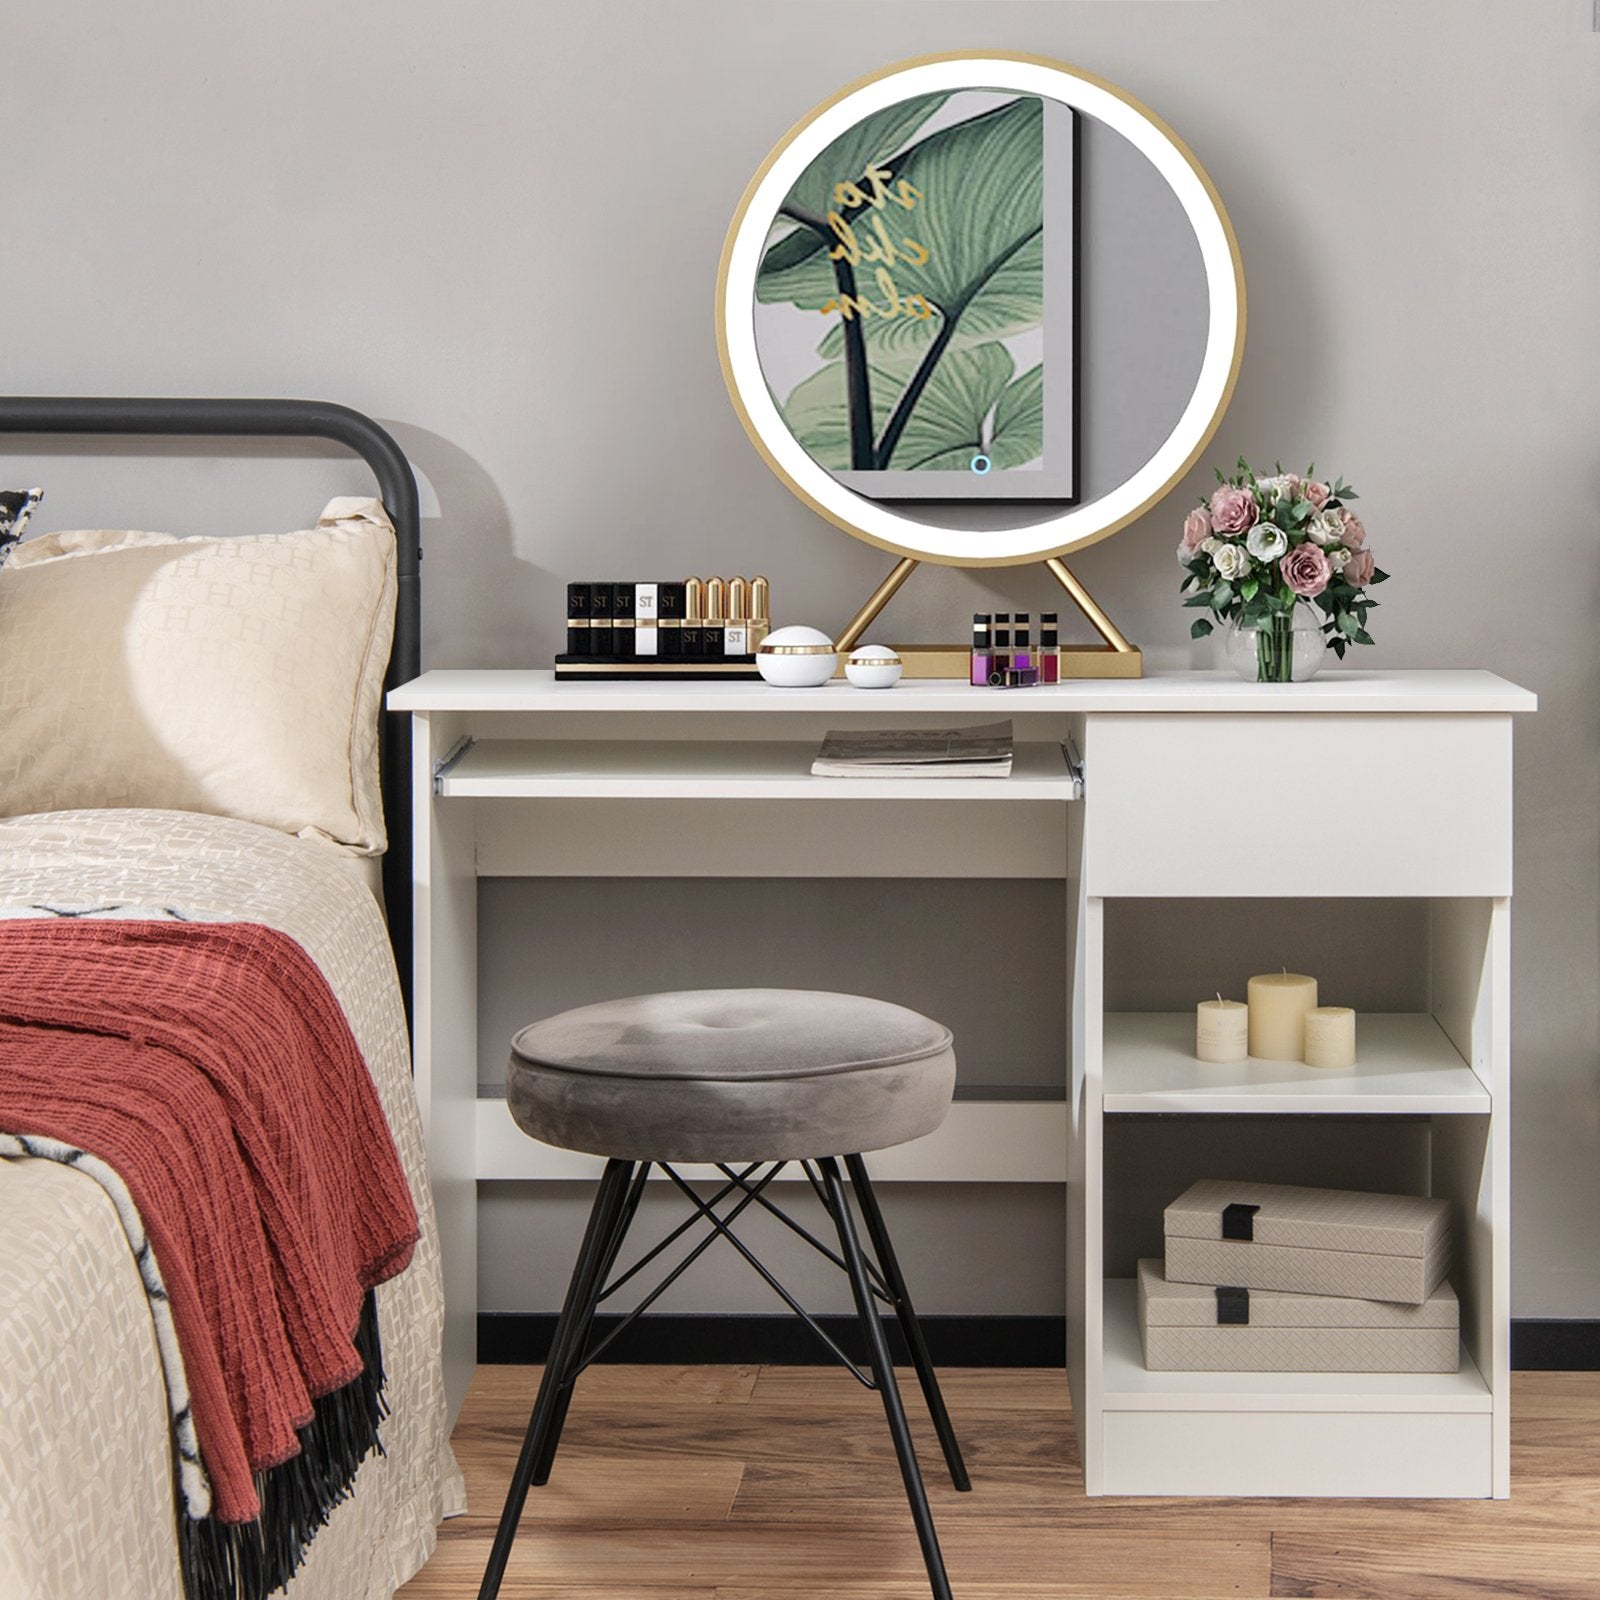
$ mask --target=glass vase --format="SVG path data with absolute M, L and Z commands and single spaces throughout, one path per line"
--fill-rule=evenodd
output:
M 1301 682 L 1312 678 L 1321 667 L 1327 649 L 1319 615 L 1308 603 L 1298 602 L 1289 614 L 1274 614 L 1258 624 L 1244 625 L 1237 622 L 1230 623 L 1225 636 L 1226 659 L 1240 678 L 1267 683 Z

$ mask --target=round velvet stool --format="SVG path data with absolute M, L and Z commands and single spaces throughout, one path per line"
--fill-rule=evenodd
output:
M 861 996 L 794 990 L 748 989 L 679 992 L 632 997 L 572 1010 L 534 1024 L 515 1036 L 507 1076 L 509 1107 L 522 1131 L 546 1143 L 607 1158 L 479 1593 L 482 1600 L 497 1594 L 530 1485 L 547 1483 L 575 1382 L 582 1371 L 716 1239 L 726 1239 L 862 1382 L 881 1396 L 934 1596 L 948 1600 L 950 1589 L 894 1373 L 878 1302 L 895 1313 L 956 1489 L 971 1485 L 861 1151 L 885 1149 L 931 1133 L 945 1120 L 957 1069 L 949 1029 L 909 1009 Z M 753 1205 L 770 1212 L 848 1275 L 869 1359 L 870 1376 L 860 1370 L 733 1230 L 738 1217 Z M 688 1219 L 625 1271 L 612 1276 L 652 1168 L 671 1180 L 692 1209 Z M 594 1325 L 599 1305 L 699 1223 L 709 1230 L 640 1302 L 595 1342 Z M 767 1190 L 790 1165 L 809 1183 L 837 1237 L 837 1251 L 780 1209 Z M 675 1164 L 714 1168 L 716 1190 L 706 1199 Z M 863 1249 L 840 1164 L 842 1156 L 871 1252 Z

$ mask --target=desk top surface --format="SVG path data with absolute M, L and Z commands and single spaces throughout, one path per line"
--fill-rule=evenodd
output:
M 1072 713 L 1194 713 L 1487 714 L 1531 712 L 1538 706 L 1535 694 L 1483 670 L 1327 671 L 1308 683 L 1264 686 L 1215 672 L 1156 672 L 1137 680 L 1079 680 L 1018 690 L 979 689 L 954 679 L 906 679 L 890 691 L 859 690 L 839 679 L 816 689 L 777 689 L 760 682 L 556 682 L 550 669 L 443 669 L 430 671 L 389 693 L 387 704 L 392 711 L 609 712 L 717 712 L 867 714 L 879 717 L 925 712 L 1012 716 Z

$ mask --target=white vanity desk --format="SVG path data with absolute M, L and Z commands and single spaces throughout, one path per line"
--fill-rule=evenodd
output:
M 432 671 L 390 695 L 390 709 L 413 715 L 415 763 L 415 1067 L 445 1252 L 448 1380 L 458 1405 L 472 1361 L 476 1306 L 475 1184 L 481 1179 L 586 1179 L 600 1163 L 532 1143 L 479 1083 L 476 938 L 479 876 L 1025 878 L 1061 881 L 1070 966 L 1057 999 L 1073 1011 L 1063 1099 L 960 1098 L 939 1134 L 874 1161 L 880 1178 L 1068 1184 L 1068 1362 L 1079 1441 L 1090 1494 L 1505 1496 L 1509 1491 L 1509 913 L 1512 878 L 1512 714 L 1535 709 L 1533 695 L 1485 672 L 1330 672 L 1306 685 L 1262 686 L 1203 673 L 996 691 L 928 679 L 873 693 L 842 684 L 788 692 L 753 683 L 555 683 L 548 671 Z M 1130 1282 L 1107 1274 L 1106 1120 L 1172 1115 L 1229 1118 L 1325 1115 L 1413 1119 L 1433 1191 L 1454 1199 L 1464 1353 L 1458 1375 L 1151 1374 L 1142 1365 Z M 1207 1068 L 1192 1060 L 1192 1015 L 1104 1011 L 1104 914 L 1115 898 L 1416 898 L 1428 902 L 1427 1013 L 1361 1017 L 1357 1068 L 1328 1074 L 1262 1062 Z M 952 719 L 1015 719 L 1019 754 L 1011 780 L 829 780 L 808 775 L 821 732 L 857 719 L 888 727 Z M 1324 845 L 1299 852 L 1213 846 L 1230 829 L 1247 840 L 1252 820 L 1290 816 L 1344 830 L 1350 842 L 1334 875 Z M 1060 750 L 1069 738 L 1083 756 L 1083 795 Z

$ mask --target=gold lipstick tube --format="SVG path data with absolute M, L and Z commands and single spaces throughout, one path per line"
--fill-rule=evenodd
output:
M 770 586 L 766 577 L 758 575 L 751 582 L 750 635 L 750 649 L 752 653 L 757 651 L 771 629 L 770 604 Z

